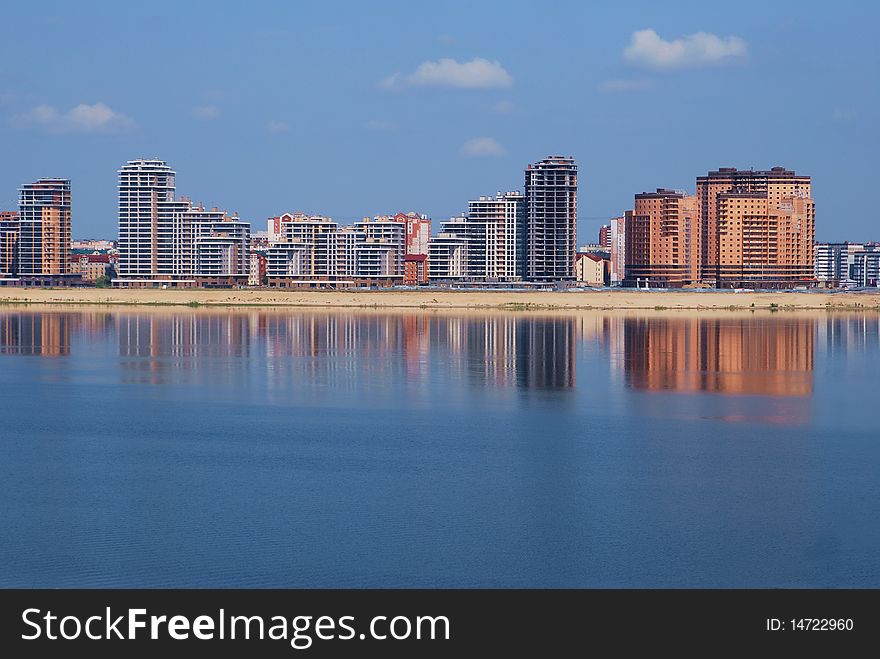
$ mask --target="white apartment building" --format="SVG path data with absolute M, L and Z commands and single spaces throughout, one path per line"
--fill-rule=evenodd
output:
M 428 276 L 429 280 L 463 279 L 467 277 L 468 269 L 468 249 L 469 243 L 467 221 L 466 216 L 460 216 L 441 223 L 440 233 L 432 239 L 429 247 L 428 268 Z
M 467 255 L 468 261 L 469 277 L 491 281 L 516 281 L 522 279 L 525 266 L 525 207 L 523 193 L 516 191 L 503 193 L 499 192 L 494 197 L 484 196 L 469 201 L 467 218 L 469 242 Z
M 625 249 L 626 241 L 625 228 L 626 226 L 625 217 L 617 217 L 610 220 L 610 241 L 611 245 L 610 268 L 610 282 L 611 286 L 620 286 L 625 276 Z
M 247 257 L 250 238 L 250 225 L 216 208 L 207 209 L 184 198 L 175 200 L 176 174 L 164 161 L 140 159 L 129 161 L 118 172 L 119 263 L 117 267 L 118 277 L 113 284 L 119 286 L 152 286 L 233 285 L 246 282 L 249 266 Z
M 865 250 L 865 244 L 843 242 L 845 243 L 816 243 L 814 247 L 814 273 L 819 286 L 830 287 L 837 287 L 851 281 L 851 269 L 855 263 L 855 254 Z

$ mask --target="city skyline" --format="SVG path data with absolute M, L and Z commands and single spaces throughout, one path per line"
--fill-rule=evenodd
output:
M 395 209 L 414 209 L 440 221 L 461 212 L 462 201 L 509 188 L 521 179 L 521 165 L 553 152 L 576 156 L 581 174 L 578 232 L 587 237 L 623 211 L 633 192 L 661 187 L 694 192 L 692 173 L 727 165 L 743 169 L 786 165 L 810 172 L 820 196 L 818 241 L 871 240 L 871 220 L 857 207 L 851 190 L 869 185 L 878 87 L 873 71 L 879 58 L 868 31 L 879 15 L 872 3 L 848 2 L 834 10 L 801 12 L 792 1 L 763 6 L 760 27 L 742 7 L 675 6 L 533 7 L 525 5 L 345 7 L 346 21 L 338 21 L 339 6 L 295 7 L 269 3 L 212 14 L 201 5 L 122 8 L 96 1 L 71 7 L 51 1 L 39 15 L 13 2 L 0 9 L 4 23 L 18 26 L 0 45 L 7 66 L 0 74 L 0 137 L 15 156 L 0 163 L 0 209 L 12 209 L 20 182 L 56 175 L 72 180 L 75 238 L 115 236 L 114 170 L 132 156 L 161 156 L 186 173 L 180 187 L 200 191 L 207 204 L 236 209 L 256 225 L 286 209 L 320 213 L 346 224 Z M 536 45 L 552 44 L 562 65 L 546 67 L 532 49 L 524 49 L 505 27 L 527 19 Z M 207 54 L 191 36 L 201 30 L 233 35 L 236 47 Z M 62 58 L 67 71 L 47 90 L 38 73 Z M 141 66 L 141 50 L 128 45 L 145 42 L 174 45 L 151 50 L 151 66 Z M 82 35 L 75 48 L 67 47 L 70 32 Z M 547 100 L 565 99 L 550 112 Z

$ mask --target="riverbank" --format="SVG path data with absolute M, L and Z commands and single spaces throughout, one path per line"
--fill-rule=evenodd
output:
M 787 310 L 880 310 L 880 292 L 734 292 L 604 290 L 588 291 L 522 291 L 392 290 L 362 291 L 284 291 L 253 289 L 243 290 L 216 290 L 194 289 L 175 290 L 59 289 L 10 289 L 0 290 L 0 304 L 55 305 L 152 305 L 342 308 L 479 309 L 510 310 L 694 310 L 753 309 Z

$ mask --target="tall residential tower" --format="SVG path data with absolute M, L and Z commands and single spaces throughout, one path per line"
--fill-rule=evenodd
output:
M 526 278 L 533 281 L 564 281 L 573 279 L 576 247 L 577 199 L 577 165 L 572 157 L 552 156 L 530 165 L 525 170 L 526 237 Z
M 768 171 L 738 170 L 734 168 L 722 168 L 697 178 L 697 198 L 700 205 L 702 240 L 701 256 L 703 281 L 719 287 L 759 286 L 765 288 L 783 288 L 814 283 L 814 262 L 815 208 L 811 193 L 810 176 L 799 175 L 782 167 L 775 167 Z
M 69 259 L 71 244 L 71 196 L 70 181 L 66 179 L 50 179 L 46 178 L 22 186 L 19 191 L 19 214 L 20 232 L 18 240 L 18 274 L 24 276 L 67 275 L 70 271 Z

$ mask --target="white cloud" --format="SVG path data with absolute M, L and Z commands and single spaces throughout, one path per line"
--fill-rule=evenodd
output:
M 28 113 L 14 117 L 11 122 L 18 126 L 35 128 L 54 133 L 76 133 L 120 132 L 134 128 L 135 122 L 129 117 L 115 111 L 102 102 L 98 102 L 92 105 L 84 104 L 77 105 L 66 112 L 61 112 L 51 105 L 39 105 Z
M 287 123 L 280 121 L 268 121 L 266 125 L 266 130 L 270 133 L 277 134 L 281 133 L 285 133 L 289 131 L 289 126 Z
M 492 108 L 495 113 L 500 114 L 508 114 L 514 110 L 514 104 L 510 101 L 505 99 L 497 102 Z
M 506 154 L 506 150 L 494 139 L 490 137 L 480 137 L 469 140 L 462 146 L 461 151 L 462 154 L 469 157 L 488 157 L 501 156 Z
M 747 52 L 747 42 L 741 38 L 734 36 L 720 37 L 710 33 L 700 32 L 670 41 L 664 40 L 652 28 L 633 32 L 629 45 L 624 49 L 624 57 L 631 63 L 657 69 L 667 69 L 717 65 L 745 56 Z
M 654 87 L 654 81 L 643 79 L 613 79 L 602 82 L 599 87 L 600 91 L 607 93 L 630 92 L 645 91 Z
M 210 120 L 215 119 L 220 116 L 220 110 L 218 107 L 211 105 L 205 106 L 198 106 L 191 109 L 192 116 L 201 120 Z
M 394 123 L 388 120 L 382 120 L 375 119 L 367 121 L 366 127 L 370 130 L 377 132 L 387 132 L 393 130 L 395 127 Z
M 461 62 L 448 58 L 444 58 L 437 61 L 427 61 L 419 65 L 413 73 L 405 75 L 397 72 L 379 82 L 381 88 L 392 90 L 412 86 L 428 86 L 467 89 L 493 89 L 511 87 L 513 78 L 498 61 L 490 61 L 479 57 L 467 62 Z

